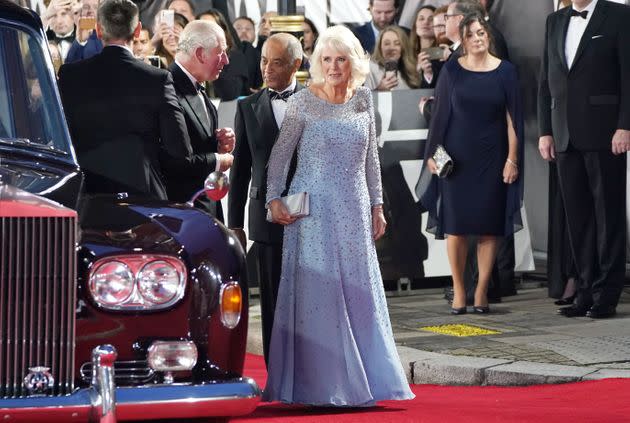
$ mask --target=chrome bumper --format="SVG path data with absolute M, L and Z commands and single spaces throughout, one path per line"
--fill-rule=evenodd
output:
M 261 392 L 255 381 L 249 378 L 238 378 L 199 385 L 185 384 L 154 385 L 138 387 L 124 387 L 114 388 L 108 382 L 114 379 L 108 376 L 103 381 L 97 376 L 91 387 L 79 390 L 68 396 L 56 397 L 35 397 L 0 400 L 0 420 L 15 422 L 88 422 L 113 423 L 117 421 L 136 420 L 181 419 L 190 418 L 235 416 L 249 414 L 255 409 L 260 400 Z M 102 359 L 98 366 L 104 367 L 101 372 L 94 371 L 93 375 L 106 375 L 111 355 L 106 362 Z M 102 346 L 94 349 L 95 355 L 104 350 Z M 112 354 L 109 349 L 106 354 Z

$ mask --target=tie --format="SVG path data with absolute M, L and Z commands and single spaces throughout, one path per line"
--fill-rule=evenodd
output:
M 270 90 L 270 98 L 272 101 L 275 100 L 281 100 L 286 102 L 289 97 L 293 94 L 293 91 L 289 90 L 290 91 L 285 91 L 281 93 L 279 93 L 275 91 Z
M 63 37 L 55 35 L 55 37 L 54 41 L 58 43 L 61 43 L 62 41 L 66 41 L 72 44 L 75 39 L 75 36 L 73 32 L 72 34 Z
M 587 19 L 588 13 L 587 9 L 580 12 L 579 12 L 576 10 L 572 8 L 571 7 L 570 16 L 571 17 L 582 17 L 583 19 Z
M 204 111 L 207 118 L 210 129 L 213 125 L 213 122 L 210 116 L 210 112 L 209 111 L 211 107 L 211 102 L 209 98 L 206 93 L 206 90 L 203 84 L 197 83 L 196 84 L 196 88 L 199 94 L 202 96 L 203 100 L 205 106 Z

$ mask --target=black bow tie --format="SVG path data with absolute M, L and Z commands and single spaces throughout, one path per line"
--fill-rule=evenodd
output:
M 61 43 L 62 41 L 66 41 L 71 43 L 75 40 L 75 36 L 73 32 L 72 34 L 64 37 L 57 36 L 56 34 L 55 39 L 55 40 L 57 43 Z
M 576 10 L 572 8 L 571 7 L 570 16 L 571 17 L 582 17 L 583 19 L 587 19 L 588 13 L 587 9 L 580 12 L 579 12 Z
M 287 100 L 293 93 L 291 90 L 280 93 L 273 91 L 270 90 L 270 98 L 272 101 L 275 100 L 281 100 L 286 102 Z
M 206 90 L 205 86 L 199 83 L 196 83 L 196 88 L 199 93 L 205 93 L 206 91 Z

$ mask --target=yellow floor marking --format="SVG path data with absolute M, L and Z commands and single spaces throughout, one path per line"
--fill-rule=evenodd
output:
M 463 324 L 447 324 L 443 325 L 422 327 L 419 329 L 426 331 L 444 335 L 463 337 L 491 335 L 501 334 L 501 331 L 492 330 L 473 325 Z

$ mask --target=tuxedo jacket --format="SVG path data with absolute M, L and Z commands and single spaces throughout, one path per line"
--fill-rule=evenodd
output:
M 610 150 L 612 137 L 616 129 L 630 129 L 630 7 L 603 0 L 599 0 L 579 44 L 573 64 L 570 69 L 566 63 L 565 47 L 571 7 L 561 9 L 547 17 L 545 46 L 541 71 L 538 102 L 539 135 L 553 135 L 556 152 L 565 152 L 569 144 L 579 151 Z
M 168 196 L 171 201 L 186 202 L 199 190 L 203 188 L 206 177 L 211 173 L 215 171 L 217 163 L 215 154 L 218 150 L 218 143 L 215 132 L 218 126 L 218 114 L 216 109 L 211 103 L 207 104 L 200 97 L 196 87 L 182 69 L 174 62 L 170 68 L 173 78 L 176 94 L 183 111 L 192 150 L 191 160 L 187 163 L 165 161 L 163 165 L 164 169 Z M 195 204 L 219 219 L 223 220 L 222 208 L 220 202 L 212 201 L 203 196 Z
M 245 207 L 246 202 L 249 197 L 248 231 L 250 240 L 266 243 L 282 243 L 283 227 L 277 224 L 267 222 L 265 205 L 267 182 L 267 165 L 272 148 L 279 134 L 279 130 L 273 112 L 269 95 L 269 90 L 266 88 L 238 102 L 235 120 L 236 144 L 234 152 L 234 161 L 230 173 L 230 181 L 231 185 L 228 200 L 228 226 L 232 228 L 243 228 Z M 301 84 L 297 84 L 296 91 L 302 88 Z
M 135 58 L 129 50 L 117 46 L 108 46 L 100 53 L 87 60 L 63 65 L 60 69 L 58 83 L 69 128 L 79 163 L 85 175 L 87 193 L 114 193 L 123 192 L 163 199 L 167 198 L 159 156 L 167 157 L 170 162 L 178 163 L 190 160 L 191 150 L 183 114 L 177 99 L 170 73 L 150 66 Z

